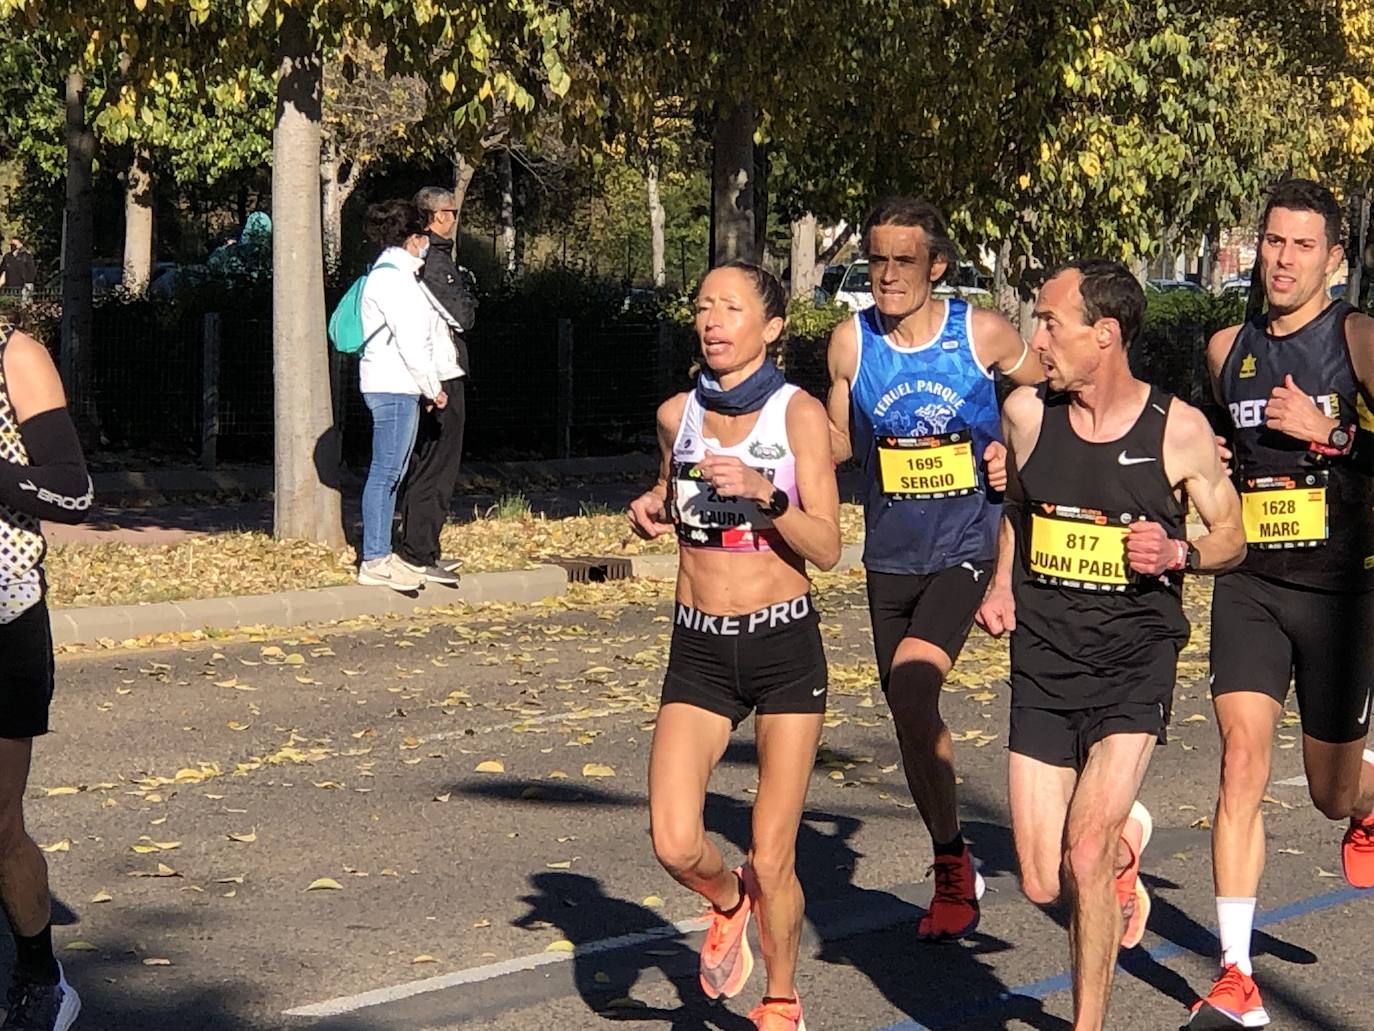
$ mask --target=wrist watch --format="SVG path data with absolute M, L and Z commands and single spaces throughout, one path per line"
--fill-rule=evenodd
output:
M 760 512 L 770 518 L 777 518 L 786 512 L 790 506 L 790 499 L 787 493 L 779 488 L 775 488 L 767 503 L 759 506 Z
M 1200 552 L 1192 543 L 1188 543 L 1186 549 L 1186 555 L 1184 565 L 1185 572 L 1195 573 L 1199 571 L 1201 567 Z
M 1337 450 L 1342 454 L 1348 452 L 1353 444 L 1354 436 L 1353 427 L 1346 425 L 1339 425 L 1333 428 L 1328 438 L 1328 446 Z

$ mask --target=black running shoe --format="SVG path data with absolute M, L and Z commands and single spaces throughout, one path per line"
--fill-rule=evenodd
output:
M 68 1031 L 73 1025 L 80 1011 L 80 1001 L 78 995 L 67 983 L 59 964 L 59 981 L 55 984 L 43 984 L 22 980 L 17 972 L 8 993 L 8 1011 L 0 1031 Z

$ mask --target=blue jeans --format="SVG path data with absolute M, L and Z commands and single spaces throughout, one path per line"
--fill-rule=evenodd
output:
M 371 461 L 362 496 L 363 533 L 362 560 L 369 561 L 387 556 L 392 552 L 392 530 L 399 486 L 405 474 L 416 439 L 420 412 L 418 395 L 394 393 L 364 393 L 363 397 L 373 417 Z

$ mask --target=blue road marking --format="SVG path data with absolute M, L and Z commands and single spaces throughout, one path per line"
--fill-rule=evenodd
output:
M 985 997 L 934 1015 L 930 1025 L 913 1020 L 900 1021 L 875 1031 L 933 1031 L 938 1028 L 958 1027 L 962 1022 L 990 1016 L 1013 1003 L 1026 1000 L 1040 1000 L 1071 989 L 1071 974 L 1065 973 L 1009 989 L 992 997 Z M 1353 901 L 1372 894 L 1368 891 L 1346 888 L 1306 898 L 1270 911 L 1262 911 L 1255 923 L 1256 928 L 1268 927 Z M 1145 955 L 1158 963 L 1170 960 L 1193 950 L 1171 942 L 1166 942 L 1149 949 Z

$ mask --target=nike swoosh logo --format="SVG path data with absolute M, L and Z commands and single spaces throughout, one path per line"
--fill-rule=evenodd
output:
M 1128 457 L 1127 453 L 1124 449 L 1117 457 L 1118 465 L 1127 466 L 1154 462 L 1158 460 L 1151 457 Z
M 823 687 L 819 689 L 815 689 L 811 692 L 814 697 L 818 697 L 825 693 L 826 689 L 827 688 Z
M 1364 726 L 1367 722 L 1369 717 L 1371 700 L 1370 694 L 1367 693 L 1363 713 L 1357 722 L 1359 726 Z

